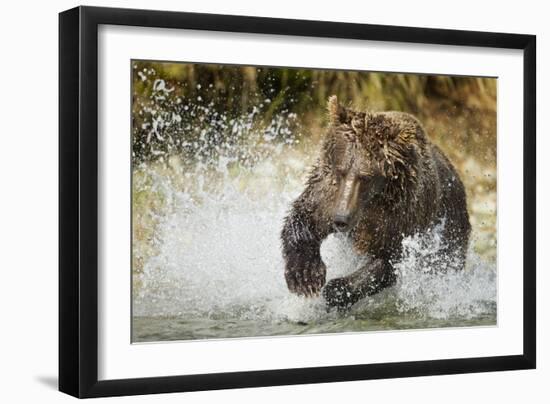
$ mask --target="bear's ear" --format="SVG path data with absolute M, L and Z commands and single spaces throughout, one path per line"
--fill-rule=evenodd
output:
M 347 113 L 346 109 L 339 104 L 338 100 L 336 95 L 333 95 L 328 98 L 327 107 L 330 125 L 334 125 L 339 123 L 343 123 L 347 121 Z

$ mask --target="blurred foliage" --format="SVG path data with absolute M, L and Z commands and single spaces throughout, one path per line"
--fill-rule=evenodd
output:
M 488 78 L 371 72 L 261 67 L 133 61 L 133 144 L 134 162 L 153 160 L 173 154 L 193 157 L 193 143 L 205 130 L 217 136 L 232 136 L 232 130 L 226 130 L 232 119 L 249 114 L 251 126 L 270 125 L 275 117 L 298 116 L 296 125 L 301 125 L 300 136 L 315 138 L 322 132 L 326 99 L 334 93 L 344 103 L 359 109 L 382 110 L 398 110 L 412 113 L 422 121 L 436 142 L 450 142 L 452 147 L 465 148 L 472 152 L 496 141 L 496 79 Z M 496 147 L 485 148 L 489 153 L 484 159 L 495 159 Z M 291 124 L 288 130 L 299 130 Z

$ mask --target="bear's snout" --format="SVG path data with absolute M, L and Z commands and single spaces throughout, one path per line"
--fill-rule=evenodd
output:
M 336 214 L 334 218 L 334 222 L 333 223 L 335 230 L 342 232 L 349 230 L 351 222 L 351 215 L 347 214 Z

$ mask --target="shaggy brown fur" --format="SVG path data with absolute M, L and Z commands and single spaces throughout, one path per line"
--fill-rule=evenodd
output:
M 322 290 L 328 305 L 346 309 L 359 300 L 395 283 L 396 275 L 392 263 L 400 259 L 403 237 L 425 232 L 438 223 L 444 222 L 443 233 L 445 249 L 439 254 L 459 269 L 463 268 L 470 232 L 470 226 L 464 187 L 455 169 L 439 148 L 429 141 L 419 121 L 409 114 L 398 112 L 361 112 L 342 107 L 334 95 L 328 101 L 329 127 L 325 136 L 320 157 L 311 172 L 305 189 L 293 204 L 284 224 L 281 236 L 285 261 L 285 276 L 289 290 L 300 295 L 315 296 Z M 349 276 L 330 280 L 325 287 L 326 269 L 320 255 L 320 244 L 327 236 L 338 230 L 349 236 L 357 253 L 370 256 L 372 261 Z

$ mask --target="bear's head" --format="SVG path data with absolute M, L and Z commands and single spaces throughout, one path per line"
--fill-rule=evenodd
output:
M 351 229 L 356 223 L 361 211 L 373 204 L 383 204 L 387 206 L 401 202 L 414 193 L 417 181 L 419 157 L 423 152 L 426 142 L 424 132 L 419 122 L 410 115 L 398 112 L 365 112 L 352 110 L 339 104 L 336 96 L 331 96 L 328 101 L 329 125 L 324 142 L 322 158 L 337 192 L 333 209 L 334 227 L 341 232 Z

